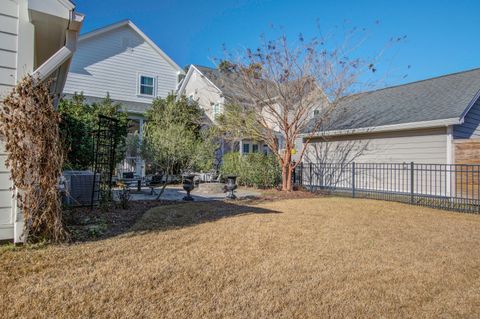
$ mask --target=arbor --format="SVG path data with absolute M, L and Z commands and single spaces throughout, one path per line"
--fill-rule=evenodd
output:
M 154 100 L 151 109 L 147 111 L 141 148 L 142 155 L 155 172 L 165 177 L 163 187 L 158 197 L 159 199 L 168 182 L 169 176 L 181 172 L 195 170 L 210 169 L 213 164 L 215 151 L 218 146 L 214 143 L 211 135 L 209 129 L 202 126 L 203 115 L 202 111 L 195 102 L 190 102 L 184 97 L 177 98 L 173 94 L 164 99 L 160 98 Z
M 282 168 L 282 190 L 292 191 L 292 171 L 300 163 L 313 136 L 327 127 L 330 120 L 334 120 L 334 112 L 344 98 L 368 85 L 371 80 L 368 75 L 377 72 L 377 63 L 384 50 L 369 59 L 355 57 L 355 53 L 364 41 L 363 31 L 351 29 L 339 43 L 335 37 L 317 37 L 308 41 L 301 35 L 295 41 L 288 41 L 286 34 L 269 41 L 262 36 L 260 46 L 255 49 L 245 49 L 239 52 L 227 52 L 226 59 L 219 64 L 220 70 L 229 74 L 238 84 L 236 95 L 225 108 L 225 113 L 218 119 L 222 130 L 232 138 L 249 138 L 265 142 L 277 158 Z M 298 162 L 293 162 L 292 155 L 295 151 L 296 141 L 302 137 L 304 142 L 298 153 Z M 395 38 L 390 43 L 399 41 L 404 38 Z

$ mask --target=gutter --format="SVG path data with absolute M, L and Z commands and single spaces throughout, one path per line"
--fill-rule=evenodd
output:
M 79 32 L 82 25 L 84 19 L 84 15 L 76 13 L 72 10 L 70 13 L 69 23 L 68 27 L 66 31 L 66 36 L 65 45 L 61 48 L 48 59 L 33 72 L 33 78 L 38 84 L 44 81 L 57 70 L 66 62 L 71 59 L 73 55 L 76 50 L 76 46 Z
M 348 135 L 352 135 L 368 133 L 383 132 L 398 131 L 403 130 L 420 129 L 431 128 L 455 125 L 463 123 L 464 119 L 462 118 L 450 118 L 446 119 L 417 122 L 404 123 L 400 124 L 386 125 L 374 127 L 368 127 L 355 129 L 337 130 L 327 131 L 323 132 L 307 133 L 303 133 L 299 135 L 301 138 L 331 136 Z

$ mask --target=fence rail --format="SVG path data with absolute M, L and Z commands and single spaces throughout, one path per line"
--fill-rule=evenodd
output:
M 431 164 L 403 163 L 351 163 L 313 163 L 301 164 L 296 167 L 294 174 L 294 183 L 299 186 L 303 186 L 311 191 L 325 191 L 354 197 L 369 198 L 396 201 L 435 208 L 475 213 L 480 213 L 480 165 L 460 164 Z

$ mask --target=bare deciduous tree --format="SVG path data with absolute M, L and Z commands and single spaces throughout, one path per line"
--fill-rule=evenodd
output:
M 342 111 L 337 111 L 345 99 L 355 98 L 353 92 L 374 86 L 370 75 L 377 72 L 378 59 L 383 55 L 385 47 L 369 59 L 356 57 L 355 54 L 367 38 L 366 32 L 354 28 L 345 33 L 339 44 L 337 36 L 322 36 L 306 41 L 302 35 L 291 43 L 285 34 L 271 41 L 262 36 L 259 48 L 226 53 L 226 58 L 219 64 L 219 68 L 229 76 L 235 78 L 237 93 L 219 121 L 225 132 L 241 132 L 243 137 L 265 142 L 277 157 L 282 168 L 282 190 L 292 191 L 292 170 L 300 163 L 311 140 L 328 127 L 330 122 L 341 116 Z M 298 138 L 303 138 L 301 149 L 295 149 Z M 298 151 L 297 162 L 292 161 L 292 155 Z M 400 41 L 404 37 L 391 39 L 390 44 Z

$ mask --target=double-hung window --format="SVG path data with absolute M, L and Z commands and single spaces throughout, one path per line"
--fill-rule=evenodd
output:
M 140 75 L 139 78 L 139 93 L 140 95 L 153 96 L 155 95 L 155 78 L 150 76 Z
M 243 143 L 243 154 L 248 154 L 250 151 L 250 145 L 247 143 Z
M 212 112 L 214 120 L 218 115 L 219 115 L 221 111 L 220 109 L 220 105 L 219 103 L 215 103 L 213 106 Z

